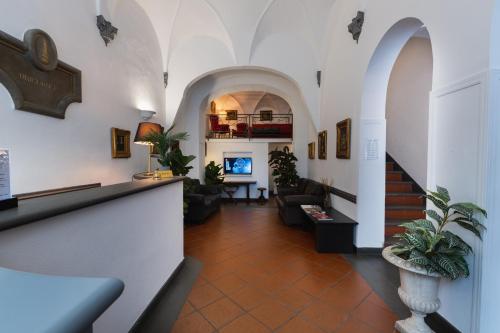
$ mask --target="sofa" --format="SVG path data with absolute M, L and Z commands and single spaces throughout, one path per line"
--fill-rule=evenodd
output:
M 325 192 L 323 184 L 309 179 L 301 178 L 296 187 L 282 188 L 284 187 L 278 188 L 278 195 L 276 199 L 279 210 L 279 213 L 282 220 L 286 225 L 300 225 L 306 223 L 307 221 L 306 217 L 300 206 L 303 205 L 323 205 Z
M 247 123 L 238 123 L 235 130 L 232 131 L 232 137 L 242 137 L 265 138 L 293 138 L 293 124 L 255 124 L 249 127 Z
M 191 179 L 189 178 L 184 180 L 184 200 L 187 204 L 187 208 L 184 215 L 184 221 L 188 223 L 202 223 L 212 214 L 220 210 L 222 190 L 221 186 L 217 185 L 202 185 L 198 179 Z

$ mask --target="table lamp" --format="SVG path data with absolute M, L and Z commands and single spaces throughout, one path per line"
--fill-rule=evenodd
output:
M 153 144 L 145 139 L 149 134 L 154 133 L 159 133 L 159 134 L 163 133 L 163 128 L 160 124 L 149 122 L 141 122 L 138 126 L 134 141 L 134 143 L 148 146 L 148 153 L 147 164 L 148 168 L 145 174 L 148 176 L 152 176 L 153 174 L 151 170 L 151 155 L 153 151 Z

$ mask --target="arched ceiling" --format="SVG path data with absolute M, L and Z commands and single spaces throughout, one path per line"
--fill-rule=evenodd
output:
M 224 95 L 215 99 L 216 107 L 218 111 L 239 110 L 246 114 L 251 114 L 263 109 L 271 109 L 280 114 L 286 114 L 291 112 L 291 108 L 287 101 L 277 95 L 271 93 L 260 91 L 240 91 Z
M 325 35 L 328 21 L 335 0 L 135 0 L 145 9 L 154 25 L 162 48 L 165 65 L 168 65 L 170 57 L 183 42 L 195 36 L 205 36 L 221 41 L 233 57 L 235 65 L 247 65 L 251 63 L 254 50 L 258 47 L 261 42 L 271 35 L 285 33 L 302 39 L 301 44 L 307 43 L 315 56 L 319 58 L 320 45 Z M 110 0 L 113 7 L 122 0 Z
M 316 82 L 316 71 L 321 70 L 327 55 L 324 45 L 329 35 L 329 28 L 336 9 L 336 0 L 96 0 L 99 10 L 112 19 L 117 7 L 125 1 L 135 1 L 141 5 L 153 25 L 161 48 L 164 71 L 168 71 L 169 79 L 166 91 L 166 108 L 167 120 L 175 117 L 185 92 L 194 79 L 208 73 L 222 69 L 240 67 L 257 67 L 270 69 L 284 74 L 298 86 L 305 101 L 315 125 L 319 126 L 319 88 Z

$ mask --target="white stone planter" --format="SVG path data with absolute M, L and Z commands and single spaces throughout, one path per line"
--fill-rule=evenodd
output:
M 398 332 L 405 333 L 434 333 L 423 320 L 428 314 L 436 312 L 439 308 L 441 304 L 438 295 L 439 284 L 441 276 L 435 273 L 428 273 L 427 270 L 408 262 L 392 253 L 392 247 L 388 247 L 383 250 L 382 256 L 388 261 L 399 268 L 401 285 L 398 289 L 398 293 L 402 301 L 410 310 L 413 315 L 409 318 L 396 322 L 395 327 Z

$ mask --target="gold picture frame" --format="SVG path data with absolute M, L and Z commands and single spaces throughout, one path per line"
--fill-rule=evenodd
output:
M 327 158 L 327 132 L 326 130 L 321 132 L 318 135 L 318 158 L 322 160 L 326 160 Z
M 312 142 L 308 144 L 308 155 L 309 159 L 315 159 L 315 142 Z
M 238 118 L 238 111 L 236 110 L 227 110 L 226 113 L 226 120 L 231 121 L 237 120 Z
M 351 151 L 351 124 L 352 122 L 350 118 L 349 118 L 337 123 L 337 134 L 336 157 L 339 159 L 350 159 Z
M 131 131 L 116 128 L 112 128 L 111 134 L 112 140 L 111 139 L 112 151 L 112 158 L 131 158 L 130 143 Z
M 260 121 L 272 121 L 273 119 L 273 111 L 271 110 L 261 110 L 260 113 Z

